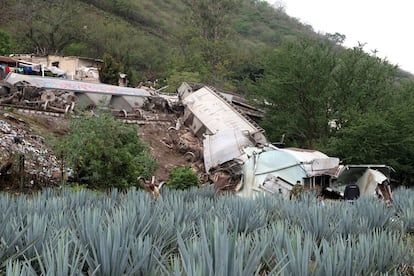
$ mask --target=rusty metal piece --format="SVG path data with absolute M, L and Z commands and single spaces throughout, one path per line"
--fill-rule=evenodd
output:
M 118 116 L 122 117 L 127 118 L 128 114 L 126 110 L 125 109 L 121 109 L 118 113 Z
M 60 113 L 66 113 L 66 108 L 67 108 L 69 107 L 63 108 L 61 108 L 50 105 L 49 101 L 46 101 L 43 106 L 43 110 L 50 110 Z
M 138 109 L 136 109 L 134 110 L 135 114 L 135 118 L 140 119 L 144 118 L 143 117 L 142 112 Z
M 196 155 L 193 152 L 189 151 L 184 154 L 184 155 L 187 160 L 187 161 L 191 162 L 195 162 L 197 159 Z
M 42 100 L 34 101 L 24 100 L 23 102 L 27 105 L 41 105 L 45 103 L 46 102 Z
M 9 104 L 13 102 L 13 100 L 19 98 L 21 94 L 19 93 L 21 92 L 16 92 L 18 93 L 15 93 L 8 97 L 1 98 L 0 100 L 0 104 Z
M 77 101 L 77 97 L 72 93 L 66 93 L 62 95 L 62 99 L 63 98 L 65 102 L 70 103 L 76 102 Z
M 51 91 L 47 91 L 45 92 L 41 95 L 41 99 L 44 101 L 54 101 L 56 98 L 55 94 Z

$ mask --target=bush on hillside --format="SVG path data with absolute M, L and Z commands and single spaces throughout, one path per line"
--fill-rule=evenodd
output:
M 172 188 L 179 189 L 183 190 L 194 186 L 198 186 L 199 182 L 198 178 L 194 171 L 188 166 L 184 166 L 186 167 L 177 167 L 172 169 L 170 173 L 170 177 L 168 182 L 167 185 Z
M 134 185 L 138 176 L 150 177 L 153 173 L 157 166 L 156 162 L 151 156 L 148 147 L 139 139 L 137 126 L 133 125 L 128 125 L 116 120 L 111 114 L 102 113 L 97 116 L 86 116 L 72 119 L 70 127 L 71 132 L 58 146 L 58 150 L 62 153 L 67 166 L 72 168 L 79 183 L 98 188 L 117 187 L 123 188 Z

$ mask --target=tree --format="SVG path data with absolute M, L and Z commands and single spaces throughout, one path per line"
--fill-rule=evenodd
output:
M 217 42 L 224 38 L 224 37 L 229 30 L 230 22 L 230 17 L 232 13 L 238 6 L 239 1 L 235 0 L 185 0 L 185 2 L 190 8 L 192 15 L 192 23 L 197 26 L 201 37 L 208 41 Z
M 316 141 L 328 133 L 328 105 L 331 88 L 331 76 L 336 64 L 336 55 L 331 43 L 306 39 L 304 40 L 287 42 L 265 57 L 266 61 L 264 63 L 265 72 L 263 77 L 258 79 L 255 85 L 256 95 L 260 95 L 266 103 L 264 107 L 267 111 L 263 124 L 271 140 L 279 140 L 284 133 L 288 141 L 294 145 L 313 149 Z
M 11 48 L 11 44 L 10 37 L 7 33 L 0 29 L 0 55 L 5 55 L 10 53 Z
M 232 48 L 233 44 L 230 39 L 232 32 L 232 20 L 240 5 L 241 0 L 184 0 L 185 4 L 189 7 L 190 18 L 187 34 L 195 34 L 196 36 L 191 37 L 188 44 L 188 40 L 184 40 L 188 45 L 181 48 L 187 50 L 191 50 L 190 57 L 195 56 L 202 58 L 201 67 L 207 67 L 209 73 L 209 77 L 212 78 L 214 83 L 221 85 L 224 81 L 222 77 L 223 73 L 230 71 L 228 67 L 230 61 L 229 57 L 234 49 Z
M 346 36 L 343 34 L 341 34 L 337 32 L 333 34 L 331 33 L 326 33 L 325 36 L 330 40 L 339 45 L 342 45 L 346 39 Z
M 332 76 L 332 93 L 330 103 L 330 118 L 336 121 L 339 126 L 343 127 L 353 119 L 372 110 L 387 109 L 390 102 L 389 99 L 392 94 L 396 79 L 396 67 L 388 63 L 387 61 L 377 57 L 369 55 L 363 51 L 363 44 L 351 49 L 342 50 L 337 57 L 338 61 Z
M 22 45 L 26 45 L 27 50 L 43 54 L 50 54 L 61 53 L 66 47 L 75 42 L 81 41 L 84 31 L 82 21 L 82 17 L 79 16 L 79 7 L 73 1 L 67 0 L 58 0 L 56 1 L 22 1 L 14 7 L 18 15 L 23 19 L 16 23 L 16 34 L 23 33 L 24 37 L 19 37 L 19 41 Z
M 100 82 L 113 85 L 118 85 L 119 77 L 119 73 L 123 72 L 122 71 L 122 66 L 115 61 L 110 54 L 105 54 L 103 58 L 103 63 L 99 71 Z
M 278 139 L 283 133 L 292 145 L 309 148 L 323 147 L 329 137 L 334 137 L 337 129 L 344 128 L 354 120 L 358 120 L 361 115 L 372 113 L 379 109 L 387 109 L 389 105 L 389 98 L 393 93 L 396 68 L 386 61 L 374 56 L 367 55 L 363 50 L 361 45 L 352 49 L 339 49 L 330 41 L 304 39 L 285 43 L 270 54 L 266 56 L 267 60 L 264 64 L 265 72 L 263 77 L 258 80 L 255 91 L 265 99 L 267 112 L 264 125 L 271 139 Z M 332 128 L 333 122 L 338 127 Z
M 384 106 L 380 109 L 375 109 L 354 118 L 351 123 L 336 133 L 335 137 L 329 139 L 326 150 L 331 153 L 337 153 L 349 163 L 376 163 L 390 165 L 396 170 L 398 178 L 401 184 L 408 185 L 414 185 L 414 123 L 412 119 L 414 116 L 414 111 L 412 107 L 414 104 L 414 82 L 408 82 L 395 89 L 395 93 L 388 95 L 387 100 L 389 104 Z
M 136 126 L 128 125 L 114 119 L 111 114 L 104 113 L 100 113 L 96 116 L 83 116 L 79 118 L 73 118 L 71 122 L 70 133 L 62 142 L 57 145 L 58 150 L 62 153 L 68 165 L 73 169 L 78 181 L 83 184 L 93 187 L 105 188 L 110 187 L 126 187 L 134 185 L 139 175 L 148 179 L 156 168 L 157 164 L 151 156 L 147 147 L 137 136 L 138 130 Z

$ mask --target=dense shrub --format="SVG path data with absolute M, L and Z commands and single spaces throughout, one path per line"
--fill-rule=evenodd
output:
M 177 167 L 172 169 L 170 173 L 170 178 L 167 184 L 169 187 L 177 189 L 185 189 L 189 188 L 193 186 L 198 186 L 199 181 L 197 176 L 193 170 L 188 166 L 184 166 L 186 167 Z
M 59 151 L 61 151 L 68 166 L 73 168 L 77 181 L 90 186 L 102 188 L 111 187 L 127 187 L 135 183 L 138 176 L 150 177 L 157 166 L 146 145 L 139 139 L 137 126 L 124 124 L 114 119 L 111 114 L 102 113 L 95 116 L 86 116 L 72 119 L 71 124 L 71 133 L 58 145 Z

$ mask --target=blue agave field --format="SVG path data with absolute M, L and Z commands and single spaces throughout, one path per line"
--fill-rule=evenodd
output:
M 148 193 L 134 189 L 124 192 L 114 190 L 108 194 L 85 190 L 65 189 L 59 190 L 45 190 L 36 194 L 16 196 L 4 193 L 0 195 L 0 235 L 0 257 L 1 275 L 224 275 L 412 275 L 414 262 L 414 190 L 401 188 L 394 192 L 395 202 L 390 208 L 374 198 L 361 198 L 353 204 L 341 201 L 319 202 L 313 193 L 306 194 L 300 201 L 265 195 L 252 199 L 218 195 L 210 188 L 194 189 L 183 191 L 164 189 L 158 201 L 154 202 Z

